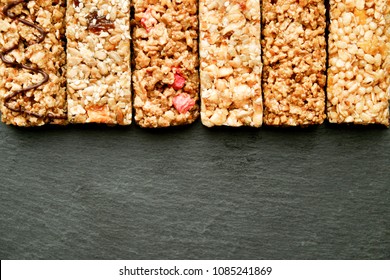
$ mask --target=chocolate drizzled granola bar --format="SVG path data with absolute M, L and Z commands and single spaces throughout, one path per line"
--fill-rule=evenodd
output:
M 3 122 L 19 126 L 39 126 L 47 123 L 58 124 L 63 124 L 67 123 L 66 104 L 66 92 L 64 72 L 65 56 L 63 37 L 65 30 L 64 21 L 65 13 L 64 0 L 57 0 L 53 1 L 43 0 L 30 1 L 26 0 L 0 0 L 0 105 Z

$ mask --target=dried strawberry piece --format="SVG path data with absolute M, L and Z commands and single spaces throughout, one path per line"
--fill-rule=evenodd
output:
M 183 93 L 176 95 L 173 99 L 173 105 L 178 112 L 182 114 L 184 114 L 190 110 L 195 104 L 195 100 L 190 97 L 187 93 Z
M 174 74 L 174 84 L 173 82 L 172 86 L 175 90 L 179 90 L 183 88 L 186 82 L 186 79 L 182 76 L 179 74 Z
M 150 9 L 148 8 L 145 12 L 143 18 L 141 20 L 141 24 L 145 29 L 148 33 L 153 28 L 156 23 L 157 25 L 157 21 L 153 16 Z

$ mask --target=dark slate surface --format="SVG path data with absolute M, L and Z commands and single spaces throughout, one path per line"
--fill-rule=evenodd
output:
M 378 127 L 362 128 L 326 125 L 307 129 L 234 129 L 228 128 L 206 129 L 199 122 L 189 127 L 161 130 L 143 130 L 135 126 L 128 128 L 112 128 L 97 126 L 75 126 L 60 128 L 19 129 L 0 124 L 0 259 L 260 259 L 390 259 L 390 130 Z

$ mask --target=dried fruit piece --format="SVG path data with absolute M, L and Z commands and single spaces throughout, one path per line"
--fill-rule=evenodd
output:
M 172 86 L 175 90 L 179 90 L 183 88 L 186 82 L 186 79 L 182 76 L 179 74 L 174 74 L 174 82 Z
M 156 23 L 157 25 L 157 21 L 153 16 L 149 7 L 145 12 L 143 18 L 141 20 L 141 24 L 145 29 L 148 33 L 153 28 Z
M 176 95 L 173 99 L 173 104 L 175 108 L 179 113 L 184 114 L 188 112 L 189 110 L 193 108 L 195 104 L 195 100 L 194 100 L 186 93 L 182 93 L 178 95 Z
M 110 117 L 109 114 L 109 109 L 107 105 L 92 105 L 88 107 L 86 107 L 86 109 L 88 116 L 88 122 L 95 123 L 111 123 L 113 122 Z
M 98 34 L 103 31 L 108 31 L 109 29 L 113 29 L 115 28 L 115 24 L 111 21 L 106 19 L 106 17 L 102 16 L 98 16 L 98 13 L 96 9 L 95 11 L 93 11 L 87 16 L 88 22 L 88 30 L 96 34 Z

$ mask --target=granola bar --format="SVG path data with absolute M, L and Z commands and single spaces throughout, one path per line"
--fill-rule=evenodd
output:
M 129 125 L 132 119 L 131 90 L 130 51 L 130 0 L 68 0 L 67 13 L 67 29 L 66 34 L 68 41 L 67 46 L 68 118 L 73 123 L 97 123 Z
M 64 20 L 65 14 L 64 0 L 49 1 L 41 0 L 30 1 L 26 0 L 0 0 L 0 106 L 3 122 L 19 126 L 39 126 L 47 123 L 56 124 L 67 124 L 66 103 L 66 92 L 64 72 L 65 56 L 63 36 L 65 32 Z
M 223 125 L 236 127 L 244 125 L 258 127 L 262 125 L 263 112 L 261 86 L 261 71 L 260 20 L 260 2 L 255 0 L 199 0 L 200 33 L 200 69 L 201 91 L 201 119 L 203 124 L 210 127 Z
M 197 1 L 193 0 L 179 1 L 164 0 L 158 1 L 133 0 L 132 4 L 135 12 L 132 31 L 134 57 L 134 68 L 133 77 L 135 120 L 142 127 L 164 127 L 192 123 L 199 116 L 198 95 L 199 88 L 198 65 L 198 36 Z
M 264 0 L 262 12 L 263 29 L 262 40 L 264 69 L 263 74 L 264 112 L 264 123 L 268 125 L 283 126 L 304 126 L 314 124 L 321 124 L 325 118 L 325 96 L 324 89 L 326 81 L 325 71 L 326 63 L 326 50 L 325 29 L 326 25 L 325 12 L 325 5 L 323 0 Z
M 329 54 L 329 61 L 327 91 L 328 96 L 327 109 L 328 118 L 331 123 L 380 124 L 389 126 L 389 111 L 388 92 L 390 84 L 390 58 L 389 54 L 390 48 L 390 0 L 346 0 L 338 1 L 330 0 L 330 7 Z

